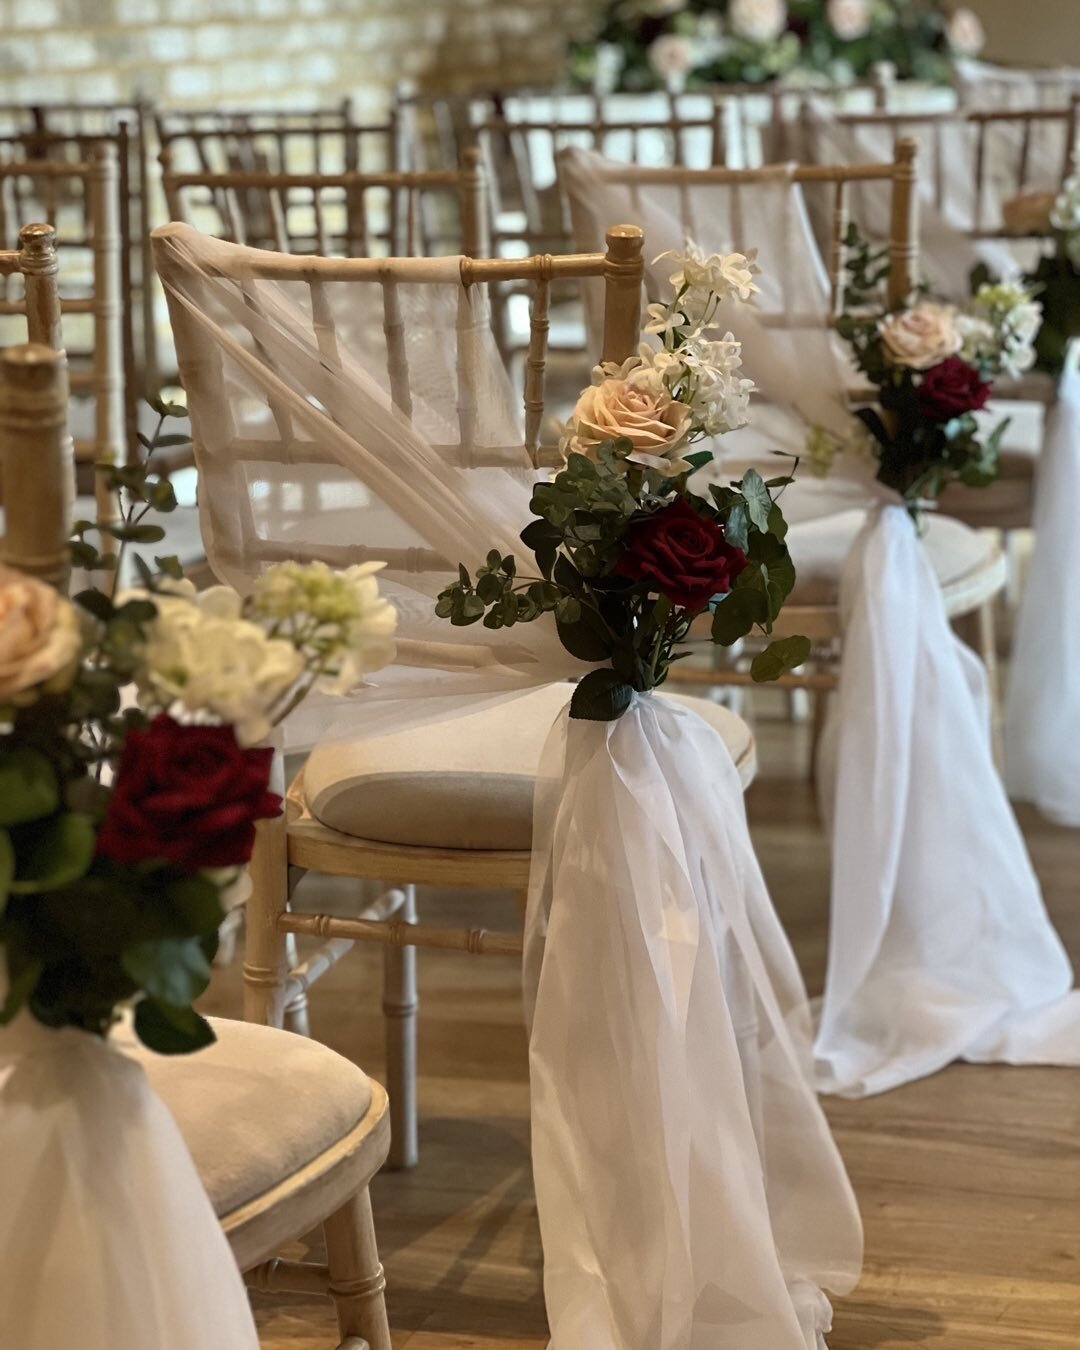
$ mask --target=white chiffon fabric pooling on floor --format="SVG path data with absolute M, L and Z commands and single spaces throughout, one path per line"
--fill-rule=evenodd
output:
M 258 1350 L 258 1340 L 243 1280 L 171 1113 L 152 1091 L 141 1067 L 126 1057 L 117 1046 L 77 1030 L 44 1028 L 24 1013 L 0 1033 L 0 1247 L 0 1343 L 14 1350 L 60 1350 Z
M 841 589 L 844 630 L 840 686 L 832 708 L 829 766 L 820 775 L 832 836 L 832 884 L 829 958 L 816 1052 L 821 1090 L 860 1096 L 930 1074 L 956 1058 L 1080 1064 L 1080 998 L 1071 993 L 1072 971 L 1043 907 L 1039 886 L 992 758 L 984 673 L 976 658 L 951 634 L 938 581 L 899 497 L 872 481 L 873 464 L 845 454 L 825 480 L 802 480 L 786 491 L 782 504 L 793 525 L 788 538 L 797 567 L 802 530 L 859 505 L 865 513 L 865 526 L 844 567 Z M 769 403 L 757 426 L 719 443 L 721 453 L 761 455 L 768 445 L 798 454 L 812 422 L 843 430 L 844 369 L 829 347 L 824 279 L 797 184 L 785 180 L 782 167 L 763 185 L 669 183 L 660 187 L 631 182 L 633 174 L 586 151 L 564 151 L 563 166 L 580 247 L 591 247 L 600 222 L 616 218 L 644 224 L 651 233 L 650 256 L 679 247 L 688 233 L 708 252 L 757 247 L 762 268 L 760 312 L 731 306 L 722 319 L 743 342 L 745 369 Z M 659 292 L 671 264 L 662 258 L 649 269 L 653 295 Z M 818 326 L 783 327 L 782 316 L 817 313 Z
M 808 1008 L 798 968 L 768 896 L 747 830 L 740 778 L 721 737 L 686 707 L 639 695 L 625 716 L 613 723 L 577 722 L 562 713 L 549 737 L 542 762 L 526 931 L 526 1005 L 531 1014 L 532 1139 L 553 1350 L 820 1350 L 832 1315 L 821 1288 L 847 1293 L 861 1266 L 861 1232 L 855 1200 L 813 1091 Z M 655 1260 L 661 1233 L 666 1259 Z
M 1062 825 L 1080 827 L 1080 595 L 1077 580 L 1080 576 L 1080 390 L 1080 341 L 1072 345 L 1048 421 L 1038 472 L 1034 518 L 1034 545 L 1015 629 L 1007 692 L 1005 730 L 1006 780 L 1013 797 L 1035 803 L 1046 816 Z
M 526 981 L 533 1005 L 532 1076 L 537 1195 L 545 1246 L 545 1291 L 558 1350 L 818 1350 L 830 1311 L 821 1287 L 851 1288 L 861 1260 L 860 1225 L 844 1168 L 810 1084 L 809 1010 L 792 954 L 771 910 L 747 835 L 738 776 L 722 740 L 700 718 L 641 701 L 621 722 L 570 725 L 571 756 L 561 763 L 556 729 L 534 832 L 535 868 Z M 508 410 L 513 400 L 488 328 L 484 287 L 461 288 L 457 260 L 336 264 L 358 280 L 264 279 L 267 256 L 204 239 L 174 225 L 155 235 L 155 260 L 169 299 L 192 420 L 210 565 L 243 589 L 268 555 L 323 556 L 340 563 L 406 545 L 381 577 L 400 614 L 399 656 L 348 709 L 324 709 L 320 734 L 364 737 L 457 715 L 589 668 L 564 653 L 552 623 L 458 630 L 434 616 L 434 601 L 459 559 L 473 570 L 492 546 L 513 557 L 521 576 L 535 563 L 516 535 L 528 520 L 533 473 Z M 388 368 L 390 303 L 409 364 L 409 393 Z M 538 896 L 558 882 L 546 940 L 537 946 Z M 587 1008 L 588 1027 L 569 1037 L 558 1031 Z M 600 1163 L 595 1127 L 618 1144 Z M 616 1057 L 601 1051 L 605 1033 L 621 1048 Z M 643 1220 L 632 1233 L 620 1227 L 623 1214 Z M 591 1126 L 576 1095 L 588 1087 Z

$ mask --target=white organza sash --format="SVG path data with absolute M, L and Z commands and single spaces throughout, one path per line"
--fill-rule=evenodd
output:
M 0 1344 L 13 1350 L 221 1350 L 259 1350 L 246 1292 L 232 1254 L 173 1118 L 151 1089 L 142 1068 L 113 1045 L 74 1029 L 48 1030 L 23 1013 L 0 1036 Z
M 940 1069 L 954 1059 L 1080 1064 L 1080 994 L 1070 993 L 1073 971 L 1045 912 L 1037 879 L 993 763 L 985 671 L 949 628 L 941 592 L 909 516 L 898 504 L 871 515 L 845 566 L 841 594 L 844 640 L 840 689 L 823 745 L 821 772 L 826 800 L 834 799 L 832 917 L 827 978 L 816 1050 L 820 1090 L 856 1096 L 879 1092 Z
M 1034 548 L 1014 636 L 1006 706 L 1006 781 L 1013 797 L 1034 802 L 1048 816 L 1063 825 L 1080 826 L 1080 528 L 1080 343 L 1073 343 L 1049 418 L 1038 468 L 1034 517 Z
M 559 718 L 548 739 L 538 789 L 526 939 L 526 1002 L 531 1015 L 530 1057 L 534 1170 L 545 1258 L 545 1292 L 554 1350 L 820 1350 L 831 1310 L 821 1287 L 844 1293 L 854 1285 L 861 1263 L 861 1230 L 854 1198 L 811 1084 L 808 1010 L 797 966 L 771 905 L 748 835 L 738 773 L 720 736 L 688 708 L 643 695 L 619 721 L 604 724 Z

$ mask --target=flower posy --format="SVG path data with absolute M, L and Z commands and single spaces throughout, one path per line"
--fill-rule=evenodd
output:
M 868 0 L 828 0 L 826 13 L 829 24 L 837 37 L 843 41 L 854 41 L 866 35 L 871 25 L 871 12 Z

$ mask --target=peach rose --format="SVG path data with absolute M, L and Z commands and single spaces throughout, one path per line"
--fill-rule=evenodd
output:
M 950 307 L 923 300 L 910 309 L 891 314 L 879 322 L 878 329 L 886 354 L 893 364 L 917 370 L 926 370 L 958 352 L 962 345 L 962 339 L 955 322 L 954 312 Z
M 568 449 L 595 459 L 595 449 L 603 442 L 623 437 L 635 447 L 631 459 L 665 460 L 673 473 L 680 472 L 683 466 L 678 453 L 683 447 L 690 430 L 691 412 L 686 405 L 675 400 L 658 379 L 634 379 L 619 375 L 606 378 L 586 389 L 580 396 L 571 420 L 572 435 L 567 444 Z
M 79 625 L 73 606 L 48 584 L 10 568 L 0 566 L 0 702 L 29 702 L 28 691 L 42 685 L 49 692 L 57 692 L 67 687 L 74 675 L 81 642 Z
M 1030 192 L 1006 200 L 1002 205 L 1002 216 L 1004 229 L 1007 234 L 1023 236 L 1032 235 L 1048 235 L 1052 228 L 1051 217 L 1058 195 L 1053 192 Z

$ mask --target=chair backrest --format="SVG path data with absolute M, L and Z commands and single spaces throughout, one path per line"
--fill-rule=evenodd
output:
M 29 159 L 61 158 L 73 162 L 86 162 L 95 140 L 111 140 L 116 146 L 119 196 L 119 226 L 124 246 L 121 262 L 121 292 L 124 303 L 124 360 L 131 391 L 125 400 L 129 439 L 134 444 L 134 423 L 139 395 L 156 393 L 160 387 L 158 355 L 155 340 L 155 287 L 148 234 L 155 217 L 160 218 L 150 150 L 152 131 L 152 111 L 149 102 L 137 99 L 130 103 L 56 103 L 0 105 L 0 137 L 21 143 L 21 154 Z M 53 218 L 36 203 L 31 217 Z
M 81 201 L 80 218 L 88 223 L 85 293 L 77 296 L 67 281 L 69 270 L 66 261 L 59 310 L 78 324 L 88 318 L 90 329 L 84 357 L 70 375 L 71 391 L 93 399 L 93 434 L 75 441 L 75 459 L 87 463 L 124 463 L 126 444 L 124 406 L 125 373 L 123 360 L 121 278 L 122 243 L 118 227 L 119 201 L 115 146 L 108 140 L 94 141 L 87 163 L 72 163 L 54 159 L 0 162 L 0 197 L 8 180 L 25 179 L 45 184 L 51 181 L 72 188 Z M 6 291 L 0 305 L 0 316 L 28 313 L 43 325 L 37 333 L 58 349 L 63 346 L 55 301 L 46 278 L 56 285 L 56 251 L 62 240 L 48 225 L 28 226 L 29 233 L 22 237 L 28 268 L 25 297 L 13 299 Z M 99 520 L 115 519 L 115 500 L 98 484 Z M 22 266 L 11 263 L 8 277 L 25 270 Z
M 67 433 L 67 375 L 65 354 L 37 342 L 0 349 L 0 480 L 4 501 L 4 532 L 0 542 L 0 563 L 25 571 L 64 589 L 70 572 L 69 544 L 74 480 L 71 440 Z
M 856 159 L 862 154 L 878 157 L 897 137 L 917 136 L 924 147 L 922 189 L 926 198 L 953 228 L 971 239 L 1007 238 L 1001 207 L 1008 200 L 1036 188 L 1046 191 L 1057 191 L 1071 171 L 1080 125 L 1080 94 L 1059 107 L 969 109 L 955 112 L 839 112 L 832 119 Z M 818 153 L 833 156 L 839 147 L 828 139 Z M 812 104 L 805 108 L 806 119 L 814 119 Z M 813 133 L 807 143 L 814 147 Z
M 166 157 L 163 183 L 170 219 L 191 224 L 205 232 L 228 241 L 302 255 L 361 257 L 430 255 L 449 252 L 476 256 L 485 253 L 486 191 L 478 151 L 471 151 L 461 169 L 408 172 L 281 173 L 247 168 L 217 173 L 172 171 Z
M 1007 67 L 974 60 L 961 60 L 955 64 L 953 81 L 961 107 L 965 109 L 994 109 L 1040 107 L 1066 107 L 1074 95 L 1080 92 L 1080 69 L 1075 67 L 1037 68 Z
M 60 349 L 62 345 L 60 303 L 55 228 L 47 223 L 29 223 L 19 230 L 19 248 L 0 250 L 0 276 L 6 280 L 18 274 L 22 279 L 22 295 L 14 298 L 5 295 L 0 304 L 0 315 L 26 315 L 27 341 Z

